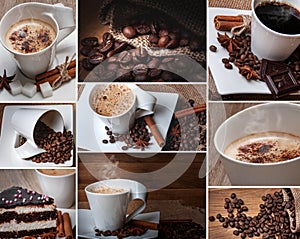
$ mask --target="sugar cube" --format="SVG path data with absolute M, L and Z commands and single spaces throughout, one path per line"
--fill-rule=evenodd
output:
M 19 80 L 14 80 L 13 82 L 9 83 L 9 85 L 11 89 L 11 94 L 13 95 L 17 95 L 21 93 L 22 93 L 22 86 L 23 88 L 21 81 Z
M 49 97 L 53 95 L 53 90 L 49 82 L 45 82 L 45 83 L 40 84 L 40 90 L 44 98 Z
M 26 96 L 30 97 L 30 98 L 34 96 L 34 95 L 37 91 L 37 89 L 36 85 L 30 82 L 28 82 L 23 86 L 22 91 L 22 93 Z

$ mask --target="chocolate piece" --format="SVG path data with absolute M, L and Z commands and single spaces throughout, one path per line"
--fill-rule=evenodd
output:
M 300 89 L 300 86 L 290 70 L 283 70 L 285 71 L 280 71 L 266 75 L 264 78 L 272 94 L 275 99 L 286 95 L 292 92 L 296 91 Z
M 12 187 L 5 190 L 0 193 L 0 208 L 14 208 L 17 206 L 38 205 L 42 203 L 47 204 L 52 204 L 54 200 L 54 199 L 49 197 L 30 190 L 15 186 Z
M 261 66 L 260 74 L 261 78 L 261 79 L 265 80 L 265 76 L 270 74 L 279 72 L 280 71 L 288 70 L 290 69 L 289 66 L 281 62 L 271 61 L 266 59 L 262 59 Z

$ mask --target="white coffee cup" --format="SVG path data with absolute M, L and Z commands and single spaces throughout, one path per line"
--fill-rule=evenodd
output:
M 298 185 L 300 180 L 299 167 L 300 169 L 300 157 L 282 162 L 261 164 L 257 163 L 250 163 L 237 160 L 229 157 L 223 153 L 229 144 L 236 140 L 251 134 L 257 133 L 274 131 L 287 133 L 300 136 L 300 128 L 299 124 L 300 112 L 300 105 L 289 103 L 269 103 L 267 104 L 260 104 L 246 109 L 232 116 L 223 122 L 217 130 L 214 137 L 214 144 L 220 156 L 221 161 L 230 180 L 233 185 Z
M 129 106 L 127 110 L 121 114 L 113 116 L 105 116 L 100 114 L 96 112 L 95 105 L 96 100 L 97 102 L 98 95 L 101 95 L 102 89 L 108 86 L 108 84 L 96 84 L 91 90 L 89 96 L 89 105 L 95 116 L 99 118 L 115 133 L 119 133 L 121 134 L 129 132 L 129 130 L 133 125 L 135 119 L 143 116 L 153 114 L 155 109 L 156 98 L 150 94 L 133 84 L 119 84 L 121 85 L 125 85 L 130 88 L 134 96 L 134 98 L 132 102 Z
M 22 158 L 28 158 L 41 153 L 45 152 L 45 150 L 38 147 L 35 141 L 34 135 L 34 131 L 36 127 L 39 120 L 43 122 L 56 132 L 63 132 L 64 128 L 64 123 L 62 115 L 57 110 L 53 109 L 26 108 L 20 108 L 13 114 L 11 120 L 11 124 L 18 134 L 26 138 L 26 142 L 22 145 L 15 148 L 18 154 Z
M 147 191 L 146 187 L 142 184 L 138 182 L 132 180 L 122 179 L 110 179 L 101 181 L 88 185 L 85 189 L 89 204 L 92 212 L 95 225 L 98 229 L 103 230 L 114 230 L 122 228 L 122 226 L 144 210 L 146 206 L 147 195 Z M 143 204 L 132 212 L 130 215 L 126 215 L 128 207 L 129 202 L 136 199 L 142 200 Z M 123 192 L 111 193 L 99 193 L 93 192 L 95 188 L 99 187 L 102 186 L 114 189 L 123 189 Z
M 29 78 L 33 78 L 37 75 L 48 70 L 52 63 L 55 56 L 56 46 L 59 42 L 69 35 L 75 28 L 75 25 L 73 13 L 73 8 L 65 7 L 61 4 L 54 5 L 34 2 L 20 4 L 10 9 L 3 17 L 0 23 L 0 41 L 7 50 L 12 53 L 20 70 Z M 17 22 L 24 19 L 38 19 L 46 22 L 52 26 L 56 32 L 56 37 L 50 46 L 38 52 L 25 54 L 11 50 L 5 43 L 5 37 L 10 27 Z
M 251 49 L 254 54 L 260 59 L 264 58 L 269 60 L 278 61 L 282 61 L 288 58 L 299 45 L 300 43 L 300 34 L 291 35 L 279 33 L 269 28 L 262 23 L 258 18 L 255 12 L 255 8 L 260 4 L 264 2 L 270 2 L 274 0 L 252 0 L 252 10 L 251 33 Z M 279 0 L 278 2 L 283 2 L 294 7 L 300 11 L 300 0 Z
M 74 205 L 75 201 L 75 181 L 76 169 L 35 169 L 43 194 L 54 198 L 54 202 L 58 208 L 69 208 Z M 47 170 L 65 171 L 67 173 L 62 173 L 52 174 L 46 173 Z

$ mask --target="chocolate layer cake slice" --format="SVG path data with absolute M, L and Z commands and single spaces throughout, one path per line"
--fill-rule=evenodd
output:
M 0 193 L 0 238 L 18 238 L 26 236 L 37 236 L 44 233 L 52 232 L 56 232 L 56 226 L 57 212 L 56 207 L 54 204 L 54 199 L 30 190 L 15 186 L 14 186 L 5 190 Z

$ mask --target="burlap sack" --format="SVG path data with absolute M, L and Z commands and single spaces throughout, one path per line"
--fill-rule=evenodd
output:
M 166 49 L 159 49 L 150 48 L 150 46 L 147 35 L 137 37 L 133 39 L 128 39 L 123 35 L 121 30 L 123 26 L 131 24 L 132 18 L 140 16 L 144 14 L 150 15 L 153 14 L 163 17 L 164 16 L 171 19 L 196 35 L 203 42 L 204 50 L 206 43 L 206 0 L 192 0 L 188 1 L 172 0 L 150 0 L 104 0 L 100 8 L 99 18 L 102 24 L 109 24 L 111 32 L 116 39 L 127 42 L 128 43 L 135 47 L 140 47 L 146 49 L 151 56 L 166 56 L 182 54 L 187 55 L 199 62 L 205 65 L 206 61 L 206 57 L 205 50 L 194 52 L 190 51 L 188 47 L 180 47 L 172 50 Z
M 300 232 L 300 188 L 290 188 L 292 189 L 287 189 L 283 190 L 284 201 L 291 201 L 290 196 L 292 196 L 292 201 L 293 199 L 295 209 L 295 213 L 296 227 L 294 228 L 292 227 L 292 223 L 294 219 L 291 215 L 292 213 L 292 211 L 291 210 L 287 210 L 288 213 L 290 217 L 291 226 L 290 228 L 293 233 Z

